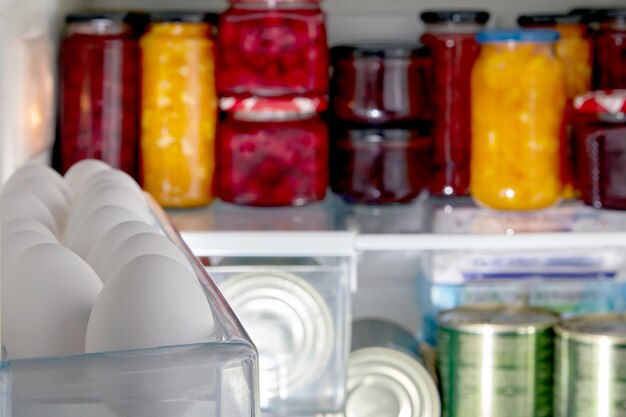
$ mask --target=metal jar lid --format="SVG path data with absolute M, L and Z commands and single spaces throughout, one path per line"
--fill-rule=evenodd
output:
M 437 325 L 441 328 L 481 334 L 486 333 L 507 333 L 530 334 L 538 330 L 544 330 L 554 326 L 559 323 L 560 319 L 558 314 L 546 309 L 534 307 L 496 304 L 486 304 L 462 307 L 444 311 L 439 316 Z
M 220 289 L 244 327 L 249 333 L 259 352 L 261 388 L 264 400 L 286 395 L 286 391 L 296 391 L 314 383 L 325 370 L 331 357 L 334 347 L 334 327 L 331 314 L 325 301 L 316 289 L 303 279 L 289 272 L 261 270 L 232 276 L 220 285 Z
M 626 346 L 626 314 L 595 314 L 597 315 L 583 316 L 570 319 L 556 327 L 556 332 L 560 337 L 580 342 L 585 342 L 589 343 Z

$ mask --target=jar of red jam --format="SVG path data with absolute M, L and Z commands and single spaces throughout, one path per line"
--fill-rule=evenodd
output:
M 329 72 L 329 62 L 325 21 L 325 16 L 319 6 L 319 0 L 230 0 L 230 7 L 220 16 L 219 33 L 219 57 L 218 88 L 220 96 L 225 99 L 224 110 L 229 110 L 233 100 L 239 100 L 254 96 L 278 99 L 307 98 L 318 100 L 324 98 L 323 106 L 327 105 L 327 96 Z
M 367 128 L 339 127 L 333 133 L 331 149 L 331 189 L 345 200 L 352 203 L 377 204 L 407 203 L 415 199 L 428 187 L 430 172 L 432 142 L 428 127 L 412 124 L 411 128 L 402 127 L 382 128 L 371 127 Z
M 83 13 L 67 15 L 65 35 L 61 43 L 60 92 L 59 112 L 60 134 L 59 138 L 60 168 L 64 172 L 77 161 L 89 158 L 101 159 L 116 168 L 122 169 L 137 179 L 138 139 L 138 46 L 132 28 L 127 22 L 127 13 Z
M 328 134 L 326 124 L 316 115 L 301 115 L 295 114 L 282 120 L 268 121 L 260 121 L 252 119 L 250 114 L 234 114 L 227 117 L 220 126 L 218 144 L 218 196 L 224 201 L 241 205 L 258 206 L 297 206 L 324 199 L 328 181 Z
M 438 196 L 461 196 L 469 194 L 470 175 L 471 133 L 471 71 L 480 51 L 480 47 L 475 39 L 476 33 L 483 28 L 490 16 L 487 11 L 477 10 L 449 11 L 426 11 L 421 14 L 421 19 L 427 26 L 421 40 L 432 52 L 433 56 L 435 114 L 434 119 L 434 150 L 431 182 L 429 188 L 431 194 Z
M 420 45 L 382 44 L 337 46 L 330 51 L 333 68 L 333 76 L 331 82 L 331 99 L 334 116 L 345 121 L 379 124 L 430 118 L 431 107 L 427 101 L 431 74 L 432 61 L 426 49 Z
M 626 90 L 608 90 L 593 92 L 577 97 L 575 101 L 577 116 L 574 130 L 577 146 L 577 162 L 578 184 L 581 194 L 581 198 L 585 204 L 599 208 L 605 208 L 626 210 Z
M 593 86 L 595 90 L 606 89 L 622 89 L 626 88 L 626 8 L 620 9 L 612 9 L 600 10 L 591 14 L 590 18 L 596 26 L 592 32 L 594 53 Z

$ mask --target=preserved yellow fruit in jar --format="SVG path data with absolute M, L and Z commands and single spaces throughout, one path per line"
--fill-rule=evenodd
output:
M 570 99 L 587 92 L 591 89 L 592 62 L 591 57 L 591 48 L 589 40 L 584 38 L 585 26 L 581 24 L 577 25 L 563 24 L 555 27 L 560 34 L 560 39 L 556 45 L 556 54 L 560 58 L 567 69 L 565 73 L 567 96 Z
M 566 97 L 564 70 L 561 62 L 553 54 L 553 44 L 558 38 L 558 32 L 542 30 L 483 31 L 476 37 L 482 45 L 481 54 L 473 69 L 472 80 L 472 136 L 471 193 L 478 204 L 501 210 L 529 210 L 545 208 L 558 203 L 562 193 L 562 183 L 560 173 L 560 146 Z
M 203 15 L 184 14 L 184 18 L 175 18 L 167 12 L 161 20 L 157 15 L 140 41 L 142 61 L 141 157 L 143 186 L 162 206 L 180 208 L 206 205 L 212 201 L 215 164 L 215 136 L 217 117 L 217 101 L 215 85 L 215 61 L 214 43 L 211 37 L 211 25 L 202 21 Z

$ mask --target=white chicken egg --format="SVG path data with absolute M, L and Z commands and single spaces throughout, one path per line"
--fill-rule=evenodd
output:
M 21 219 L 32 219 L 41 223 L 45 226 L 53 233 L 58 236 L 58 229 L 56 223 L 52 214 L 45 204 L 32 195 L 21 192 L 10 192 L 0 195 L 0 220 L 3 225 L 14 220 Z
M 116 249 L 112 251 L 107 260 L 103 262 L 102 266 L 96 271 L 105 284 L 110 277 L 114 276 L 123 266 L 133 259 L 145 255 L 158 255 L 168 257 L 180 263 L 191 275 L 197 283 L 194 270 L 189 261 L 178 247 L 166 237 L 149 233 L 141 233 L 130 237 L 121 243 Z
M 138 215 L 127 209 L 119 206 L 110 205 L 101 207 L 95 210 L 73 227 L 68 229 L 65 237 L 64 244 L 84 259 L 89 253 L 94 245 L 107 233 L 114 227 L 119 224 L 128 221 L 143 221 Z
M 99 271 L 104 263 L 108 261 L 110 254 L 117 249 L 119 245 L 129 237 L 142 233 L 150 233 L 162 236 L 161 232 L 153 226 L 143 222 L 133 221 L 129 221 L 118 224 L 108 232 L 94 245 L 85 260 L 93 267 L 94 271 Z
M 74 199 L 78 200 L 82 199 L 84 195 L 99 184 L 115 184 L 128 189 L 130 191 L 135 193 L 139 196 L 143 197 L 143 192 L 139 186 L 132 177 L 122 171 L 114 169 L 103 171 L 101 171 L 94 174 L 75 192 Z
M 51 183 L 62 192 L 67 202 L 69 202 L 72 197 L 72 191 L 65 182 L 62 176 L 48 166 L 37 164 L 27 164 L 15 171 L 12 176 L 8 179 L 4 185 L 4 190 L 13 189 L 20 189 L 19 184 L 24 180 L 33 178 L 41 181 Z
M 112 169 L 108 164 L 102 161 L 94 159 L 85 159 L 76 163 L 66 172 L 64 177 L 66 182 L 70 188 L 74 192 L 78 191 L 86 181 L 87 181 L 95 174 L 101 171 L 104 171 Z
M 103 284 L 92 269 L 81 259 L 68 249 L 56 244 L 40 244 L 25 250 L 17 257 L 2 280 L 1 306 L 2 338 L 9 358 L 20 358 L 67 355 L 78 354 L 84 352 L 85 333 L 91 310 Z
M 179 262 L 167 257 L 156 255 L 144 255 L 130 261 L 109 279 L 98 297 L 90 316 L 86 337 L 86 352 L 95 352 L 152 348 L 163 346 L 181 345 L 205 342 L 213 340 L 215 336 L 215 326 L 210 305 L 201 287 L 195 284 L 191 275 Z
M 50 211 L 53 216 L 59 232 L 62 233 L 65 229 L 66 220 L 69 213 L 69 203 L 61 189 L 57 187 L 54 183 L 33 177 L 31 178 L 26 178 L 20 181 L 9 184 L 5 187 L 5 192 L 24 192 L 32 195 L 41 201 Z
M 58 244 L 57 238 L 50 234 L 47 234 L 32 230 L 18 231 L 8 235 L 5 235 L 3 229 L 2 239 L 0 245 L 3 272 L 5 271 L 5 267 L 13 263 L 18 255 L 20 255 L 23 251 L 39 244 L 46 243 Z
M 3 224 L 1 228 L 1 235 L 3 239 L 15 233 L 23 231 L 33 231 L 38 232 L 56 239 L 56 237 L 49 228 L 39 221 L 31 218 L 25 218 L 23 219 L 16 219 Z

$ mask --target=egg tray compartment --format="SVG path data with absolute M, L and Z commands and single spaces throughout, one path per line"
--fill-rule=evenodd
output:
M 260 417 L 258 398 L 258 355 L 255 347 L 211 278 L 171 225 L 162 209 L 147 195 L 151 210 L 161 231 L 179 247 L 192 264 L 211 306 L 215 325 L 215 340 L 204 343 L 127 351 L 84 354 L 71 356 L 2 361 L 0 369 L 0 417 L 144 417 Z
M 259 352 L 260 360 L 260 402 L 264 415 L 315 415 L 319 412 L 333 413 L 343 409 L 345 398 L 346 364 L 350 346 L 351 301 L 350 276 L 350 265 L 347 258 L 337 257 L 315 258 L 315 264 L 307 263 L 303 266 L 301 261 L 314 258 L 223 258 L 231 261 L 225 266 L 210 266 L 206 268 L 248 331 Z

